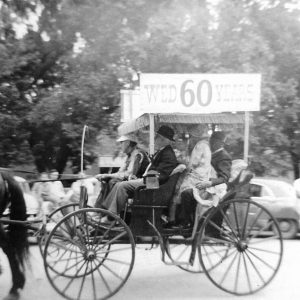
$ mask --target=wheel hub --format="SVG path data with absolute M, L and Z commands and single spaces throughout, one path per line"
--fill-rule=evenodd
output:
M 92 261 L 96 258 L 96 252 L 92 250 L 89 250 L 85 252 L 85 255 L 84 255 L 87 260 Z
M 248 247 L 247 243 L 244 241 L 238 241 L 236 245 L 237 250 L 240 252 L 241 252 L 245 251 Z

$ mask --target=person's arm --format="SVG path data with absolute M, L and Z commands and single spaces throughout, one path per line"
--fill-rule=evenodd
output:
M 160 184 L 166 182 L 174 168 L 178 165 L 178 162 L 174 152 L 170 146 L 169 148 L 162 150 L 160 154 L 160 157 L 157 164 L 152 163 L 154 164 L 148 169 L 150 170 L 154 170 L 158 172 L 159 174 L 159 180 Z
M 202 189 L 217 185 L 224 183 L 228 183 L 230 177 L 232 161 L 230 157 L 224 157 L 217 162 L 216 165 L 215 169 L 217 174 L 217 178 L 211 178 L 207 181 L 203 181 L 196 184 L 197 189 Z
M 217 178 L 210 178 L 211 183 L 212 181 L 212 186 L 218 185 L 219 184 L 226 183 L 229 181 L 231 169 L 232 162 L 231 159 L 223 159 L 218 162 L 217 171 Z
M 137 152 L 139 151 L 134 150 L 129 159 L 129 163 L 126 164 L 126 161 L 125 163 L 126 167 L 116 173 L 114 178 L 117 178 L 122 180 L 126 180 L 130 178 L 131 176 L 136 174 L 140 166 L 142 158 L 141 153 Z
M 133 161 L 132 166 L 129 167 L 132 167 L 130 174 L 128 174 L 128 179 L 132 179 L 137 178 L 136 176 L 138 173 L 140 169 L 144 158 L 143 153 L 139 152 L 138 152 L 135 157 Z

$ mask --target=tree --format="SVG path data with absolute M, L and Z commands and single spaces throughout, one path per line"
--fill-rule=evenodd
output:
M 55 68 L 63 80 L 41 95 L 39 101 L 27 118 L 30 125 L 31 135 L 30 142 L 38 169 L 40 170 L 54 166 L 61 172 L 69 159 L 78 170 L 80 154 L 80 146 L 82 129 L 85 124 L 89 126 L 89 137 L 86 148 L 89 155 L 85 154 L 91 161 L 97 156 L 93 151 L 97 134 L 110 123 L 110 132 L 115 132 L 116 127 L 119 123 L 119 111 L 120 101 L 119 92 L 122 86 L 130 80 L 132 70 L 124 55 L 122 44 L 124 33 L 130 30 L 139 31 L 145 27 L 147 16 L 151 15 L 147 1 L 134 2 L 118 1 L 85 1 L 81 2 L 73 1 L 56 2 L 61 4 L 60 9 L 54 10 L 53 16 L 63 37 L 65 33 L 70 42 L 73 33 L 77 38 L 75 45 L 81 47 L 81 51 L 74 51 L 59 58 L 56 63 L 61 69 Z M 53 32 L 53 28 L 45 22 L 49 19 L 45 19 L 40 28 L 48 29 L 47 34 L 51 40 L 53 35 L 56 42 L 57 37 Z M 141 12 L 145 18 L 140 17 Z
M 278 162 L 277 169 L 288 170 L 293 167 L 295 177 L 299 177 L 299 84 L 300 60 L 299 9 L 289 8 L 298 1 L 286 0 L 239 0 L 222 0 L 213 5 L 211 1 L 197 0 L 110 1 L 106 0 L 52 0 L 2 1 L 0 38 L 0 100 L 1 106 L 0 117 L 7 126 L 0 130 L 2 152 L 0 162 L 6 165 L 28 160 L 31 150 L 38 170 L 55 167 L 62 171 L 68 160 L 78 167 L 82 128 L 86 123 L 90 128 L 90 134 L 87 140 L 87 151 L 91 161 L 95 156 L 94 151 L 98 133 L 103 130 L 116 136 L 116 128 L 119 123 L 119 89 L 131 83 L 132 75 L 138 72 L 210 73 L 253 72 L 262 74 L 261 112 L 253 114 L 253 121 L 251 130 L 250 153 L 255 164 L 268 173 L 273 173 L 274 160 Z M 236 155 L 241 155 L 241 132 L 231 135 L 236 141 Z M 26 28 L 23 36 L 18 36 L 17 23 Z M 36 18 L 36 24 L 30 24 L 30 14 Z M 18 149 L 21 145 L 25 148 L 20 157 Z

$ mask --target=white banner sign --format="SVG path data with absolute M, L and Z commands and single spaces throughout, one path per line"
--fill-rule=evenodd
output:
M 260 111 L 260 98 L 261 78 L 261 74 L 140 74 L 140 81 L 141 103 L 141 111 L 145 113 L 209 113 L 227 112 L 248 111 Z

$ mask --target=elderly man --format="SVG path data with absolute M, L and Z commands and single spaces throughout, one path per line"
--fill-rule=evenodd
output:
M 162 125 L 159 129 L 156 134 L 155 139 L 155 147 L 157 151 L 154 155 L 145 173 L 152 170 L 159 172 L 159 183 L 161 184 L 165 183 L 168 179 L 172 171 L 178 164 L 174 151 L 171 146 L 171 144 L 174 140 L 174 131 L 170 127 Z M 101 206 L 116 214 L 118 214 L 123 210 L 128 199 L 134 196 L 134 190 L 138 187 L 143 185 L 143 179 L 137 179 L 116 183 L 115 185 Z
M 115 184 L 118 182 L 124 181 L 132 179 L 141 178 L 146 169 L 148 165 L 150 160 L 148 157 L 146 152 L 141 149 L 137 146 L 137 141 L 134 135 L 125 135 L 127 136 L 122 136 L 116 141 L 121 143 L 122 152 L 126 154 L 126 159 L 124 163 L 116 173 L 106 174 L 100 174 L 96 175 L 97 179 L 102 182 L 101 192 L 95 204 L 95 207 L 101 207 L 102 203 Z

